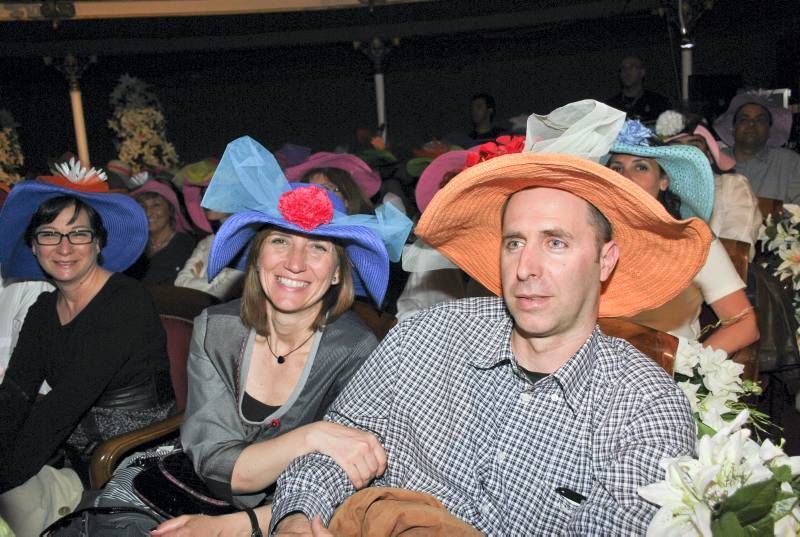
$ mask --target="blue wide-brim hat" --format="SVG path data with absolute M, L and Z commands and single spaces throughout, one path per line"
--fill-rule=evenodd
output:
M 11 191 L 0 213 L 0 263 L 3 278 L 16 278 L 32 280 L 47 279 L 31 249 L 24 240 L 24 232 L 39 206 L 49 199 L 61 196 L 71 196 L 82 200 L 98 213 L 107 232 L 106 244 L 101 251 L 101 266 L 109 271 L 118 272 L 126 270 L 140 257 L 146 246 L 148 238 L 148 227 L 147 218 L 142 208 L 132 199 L 126 195 L 106 192 L 88 192 L 38 181 L 27 181 L 16 184 Z
M 390 204 L 381 205 L 374 215 L 347 215 L 341 200 L 330 191 L 317 185 L 288 183 L 278 163 L 271 153 L 250 137 L 241 137 L 228 145 L 201 202 L 203 207 L 222 212 L 233 213 L 218 230 L 209 254 L 208 277 L 210 281 L 224 268 L 236 260 L 236 268 L 245 269 L 248 245 L 259 229 L 268 224 L 287 231 L 336 241 L 344 247 L 352 267 L 356 294 L 369 294 L 378 306 L 382 304 L 388 284 L 390 260 L 398 261 L 413 222 Z M 317 213 L 320 199 L 327 199 L 329 212 L 324 217 L 305 219 L 306 214 Z M 283 204 L 290 193 L 295 193 L 294 217 L 289 215 Z M 307 199 L 310 206 L 303 206 Z
M 682 218 L 698 217 L 707 222 L 710 218 L 713 209 L 715 188 L 713 172 L 707 157 L 702 151 L 695 147 L 686 145 L 652 146 L 633 145 L 620 142 L 616 142 L 611 148 L 610 152 L 637 156 L 654 159 L 669 177 L 669 190 L 681 197 L 680 213 Z

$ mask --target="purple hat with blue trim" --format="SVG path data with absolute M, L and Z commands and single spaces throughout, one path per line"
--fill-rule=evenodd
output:
M 366 291 L 379 306 L 382 302 L 388 285 L 390 260 L 397 261 L 413 224 L 406 216 L 389 204 L 378 208 L 375 215 L 347 215 L 340 199 L 325 188 L 315 185 L 289 183 L 274 156 L 251 137 L 243 137 L 229 143 L 202 200 L 202 207 L 232 214 L 217 231 L 209 256 L 208 275 L 209 281 L 226 266 L 238 258 L 237 268 L 244 269 L 247 255 L 242 255 L 258 230 L 268 224 L 285 230 L 335 241 L 344 247 L 353 269 L 356 292 Z
M 0 235 L 0 268 L 3 278 L 16 278 L 32 280 L 42 280 L 47 278 L 23 235 L 32 217 L 43 203 L 50 199 L 61 196 L 71 196 L 79 199 L 97 211 L 107 232 L 106 244 L 101 251 L 101 266 L 112 272 L 121 272 L 130 267 L 139 257 L 146 246 L 148 238 L 148 227 L 147 218 L 142 208 L 132 199 L 124 194 L 110 193 L 103 171 L 96 172 L 93 168 L 87 172 L 81 168 L 76 172 L 81 178 L 69 177 L 70 174 L 40 177 L 38 181 L 27 181 L 16 184 L 9 194 L 0 214 L 0 229 L 4 230 Z

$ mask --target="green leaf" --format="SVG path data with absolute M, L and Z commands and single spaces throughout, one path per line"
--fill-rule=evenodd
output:
M 775 479 L 781 483 L 786 482 L 788 483 L 792 481 L 792 475 L 790 466 L 786 465 L 781 466 L 776 468 L 775 467 L 771 468 L 773 474 Z
M 698 439 L 703 437 L 707 435 L 712 436 L 717 432 L 713 429 L 699 420 L 696 420 L 697 428 L 697 433 Z
M 753 523 L 767 515 L 771 510 L 780 490 L 780 483 L 772 479 L 742 487 L 720 505 L 720 513 L 734 513 L 741 524 L 745 525 Z
M 715 537 L 749 537 L 737 518 L 733 513 L 728 512 L 716 519 L 712 520 L 711 525 L 712 535 Z

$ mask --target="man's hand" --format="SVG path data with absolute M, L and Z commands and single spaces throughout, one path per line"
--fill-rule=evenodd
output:
M 308 433 L 308 442 L 314 451 L 330 456 L 345 472 L 355 488 L 360 489 L 368 485 L 374 478 L 383 474 L 386 469 L 387 461 L 387 456 L 383 447 L 373 434 L 353 428 L 329 422 L 318 422 L 313 424 Z
M 310 524 L 305 514 L 297 513 L 286 517 L 276 526 L 275 533 L 275 537 L 334 537 L 332 533 L 325 528 L 319 516 L 315 516 Z

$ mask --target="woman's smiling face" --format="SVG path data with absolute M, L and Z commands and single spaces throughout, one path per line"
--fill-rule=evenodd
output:
M 333 242 L 309 236 L 276 229 L 271 231 L 262 243 L 258 258 L 259 279 L 268 302 L 275 310 L 285 313 L 292 313 L 321 308 L 323 298 L 332 284 L 338 283 L 339 275 L 337 254 Z

